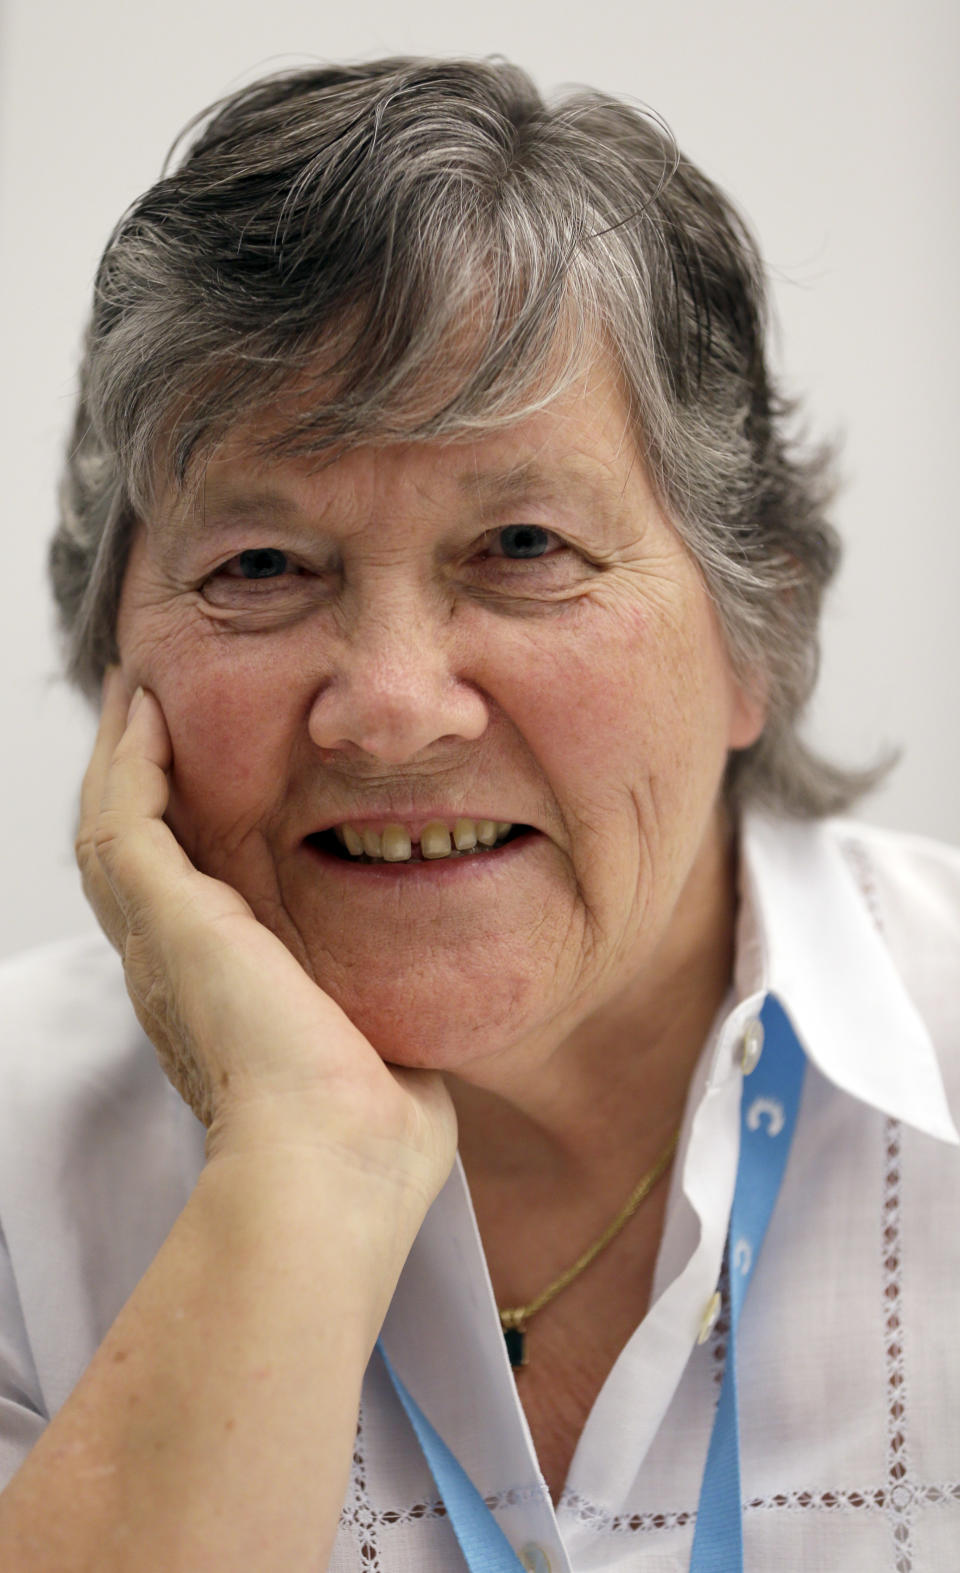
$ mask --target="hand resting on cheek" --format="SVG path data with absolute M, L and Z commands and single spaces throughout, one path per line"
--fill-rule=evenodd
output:
M 77 850 L 85 891 L 101 925 L 123 960 L 127 987 L 141 1026 L 151 1039 L 167 1076 L 209 1131 L 208 1155 L 251 1141 L 329 1145 L 353 1153 L 358 1164 L 384 1170 L 432 1197 L 452 1164 L 456 1135 L 452 1105 L 438 1073 L 389 1067 L 333 1000 L 312 981 L 277 937 L 256 920 L 247 902 L 230 886 L 197 871 L 165 822 L 173 750 L 161 708 L 153 694 L 139 690 L 132 700 L 118 668 L 106 674 L 100 730 L 83 786 Z

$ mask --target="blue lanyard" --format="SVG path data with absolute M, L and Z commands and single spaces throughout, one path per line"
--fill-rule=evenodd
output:
M 471 1573 L 525 1573 L 521 1562 L 475 1486 L 457 1459 L 417 1405 L 389 1362 L 382 1344 L 378 1340 L 378 1348 L 388 1373 L 422 1449 Z
M 730 1304 L 730 1322 L 724 1375 L 702 1482 L 689 1573 L 740 1573 L 743 1567 L 742 1506 L 736 1366 L 736 1340 L 742 1305 L 781 1185 L 798 1113 L 806 1059 L 787 1016 L 773 995 L 767 995 L 760 1018 L 764 1031 L 764 1048 L 756 1067 L 744 1081 L 741 1099 L 740 1155 L 727 1246 Z
M 760 1018 L 764 1033 L 762 1057 L 742 1085 L 740 1153 L 727 1248 L 730 1291 L 730 1321 L 725 1370 L 702 1482 L 689 1573 L 742 1573 L 743 1559 L 736 1356 L 736 1339 L 742 1305 L 781 1185 L 799 1108 L 805 1067 L 805 1056 L 785 1013 L 773 995 L 767 995 Z M 399 1380 L 379 1340 L 378 1348 L 388 1374 L 420 1444 L 471 1573 L 525 1573 L 521 1562 L 469 1476 Z

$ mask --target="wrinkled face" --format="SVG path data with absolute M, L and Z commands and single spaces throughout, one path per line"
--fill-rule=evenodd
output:
M 197 865 L 232 884 L 390 1060 L 455 1068 L 521 1045 L 557 1042 L 678 953 L 678 929 L 715 898 L 720 786 L 728 750 L 754 741 L 763 722 L 759 707 L 735 681 L 702 579 L 653 497 L 615 382 L 598 366 L 584 385 L 534 417 L 477 441 L 368 448 L 319 467 L 315 459 L 255 464 L 240 429 L 209 466 L 201 505 L 192 511 L 173 494 L 136 536 L 124 585 L 118 635 L 126 678 L 155 692 L 167 717 L 174 753 L 169 821 Z

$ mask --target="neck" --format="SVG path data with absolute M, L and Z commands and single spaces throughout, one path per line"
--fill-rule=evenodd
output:
M 735 867 L 732 840 L 718 816 L 715 832 L 705 842 L 661 941 L 648 961 L 560 1039 L 522 1046 L 494 1068 L 470 1078 L 447 1077 L 459 1119 L 460 1151 L 486 1240 L 485 1217 L 491 1226 L 521 1186 L 527 1210 L 569 1217 L 571 1203 L 603 1224 L 614 1214 L 680 1125 L 692 1074 L 713 1021 L 729 988 L 732 974 L 735 910 Z

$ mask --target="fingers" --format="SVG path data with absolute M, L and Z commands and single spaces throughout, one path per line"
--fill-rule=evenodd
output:
M 105 777 L 114 752 L 125 730 L 127 713 L 132 698 L 120 669 L 114 666 L 107 671 L 103 684 L 100 722 L 92 755 L 82 784 L 80 810 L 80 832 L 97 817 L 102 801 Z
M 150 898 L 158 866 L 181 875 L 186 859 L 162 818 L 169 796 L 167 774 L 171 761 L 171 744 L 160 707 L 152 695 L 138 691 L 132 700 L 119 669 L 112 669 L 105 678 L 100 728 L 82 788 L 80 821 L 76 839 L 76 853 L 87 897 L 112 944 L 124 955 L 130 926 Z
M 116 814 L 122 822 L 161 819 L 169 799 L 168 772 L 172 762 L 172 747 L 163 714 L 155 697 L 141 689 L 137 690 L 128 707 L 124 703 L 125 687 L 111 690 L 102 725 L 106 745 L 114 744 L 103 778 L 99 812 L 101 816 Z
M 126 926 L 121 911 L 99 860 L 94 842 L 94 837 L 103 798 L 106 776 L 116 748 L 125 729 L 127 712 L 131 698 L 119 667 L 107 670 L 103 687 L 101 717 L 94 748 L 81 788 L 79 819 L 75 839 L 75 855 L 80 871 L 85 895 L 106 935 L 122 956 L 124 950 Z

